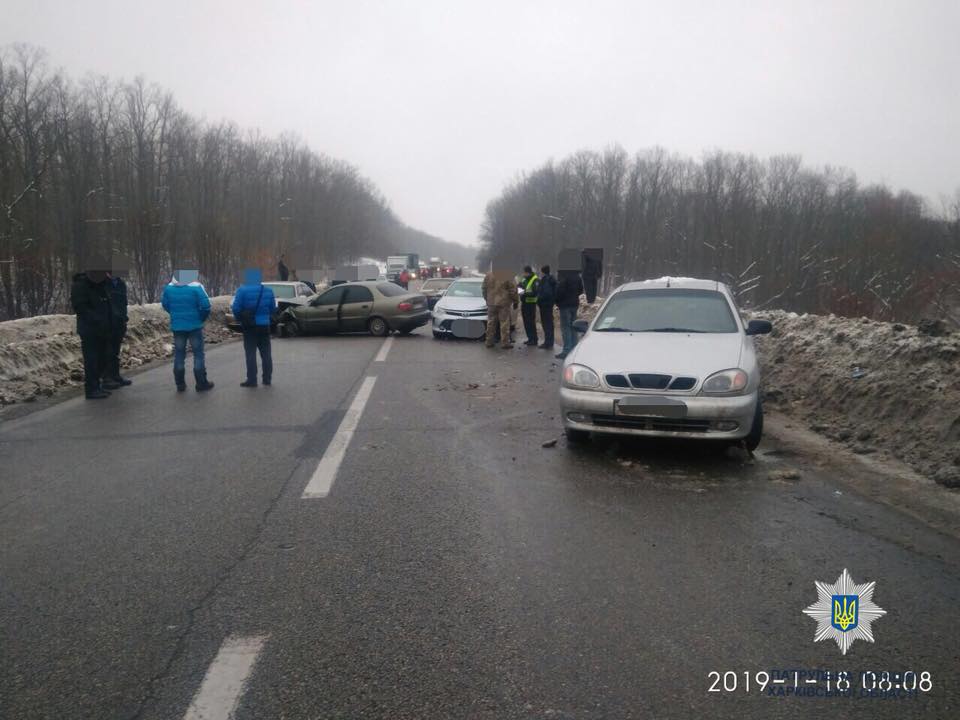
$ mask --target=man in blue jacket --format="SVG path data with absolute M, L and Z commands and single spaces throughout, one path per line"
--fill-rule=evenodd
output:
M 245 283 L 237 289 L 232 304 L 233 315 L 241 324 L 246 363 L 246 380 L 240 384 L 244 387 L 253 388 L 257 386 L 257 352 L 259 351 L 262 364 L 262 383 L 268 387 L 272 383 L 271 320 L 277 306 L 276 300 L 272 289 L 262 284 L 260 271 L 248 270 L 245 274 Z
M 208 297 L 202 286 L 195 280 L 189 281 L 184 271 L 178 271 L 171 283 L 165 287 L 162 295 L 161 304 L 170 316 L 170 323 L 174 338 L 174 374 L 178 392 L 186 391 L 185 374 L 186 345 L 189 341 L 193 355 L 193 368 L 197 392 L 203 392 L 213 388 L 215 384 L 207 379 L 202 328 L 210 313 L 211 305 Z

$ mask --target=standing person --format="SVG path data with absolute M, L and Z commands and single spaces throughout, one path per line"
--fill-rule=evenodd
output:
M 123 340 L 127 331 L 128 317 L 128 294 L 126 284 L 121 274 L 123 270 L 113 267 L 106 283 L 110 297 L 111 321 L 111 331 L 109 353 L 103 371 L 103 378 L 102 387 L 107 390 L 111 390 L 131 385 L 132 381 L 120 375 L 120 355 Z
M 162 295 L 161 304 L 170 317 L 170 324 L 174 337 L 174 376 L 178 392 L 186 391 L 185 374 L 186 345 L 189 341 L 193 355 L 193 369 L 197 392 L 203 392 L 213 388 L 215 384 L 207 379 L 204 348 L 203 326 L 210 313 L 211 305 L 206 293 L 198 281 L 186 282 L 186 271 L 178 271 L 172 281 L 165 287 Z
M 277 268 L 278 276 L 281 281 L 287 281 L 289 277 L 289 270 L 284 262 L 285 256 L 281 253 L 278 263 Z
M 524 290 L 521 302 L 521 314 L 527 338 L 526 346 L 538 346 L 538 337 L 536 325 L 536 315 L 540 282 L 538 276 L 534 273 L 531 266 L 527 264 L 524 268 L 524 273 L 518 285 Z
M 257 386 L 257 352 L 259 351 L 262 364 L 262 381 L 265 386 L 271 385 L 273 368 L 272 361 L 270 328 L 272 318 L 277 306 L 276 300 L 272 289 L 262 284 L 259 271 L 254 271 L 247 274 L 244 284 L 236 290 L 232 305 L 232 312 L 241 323 L 246 364 L 246 380 L 241 383 L 242 387 L 252 388 Z
M 71 303 L 77 317 L 77 332 L 80 337 L 84 371 L 85 399 L 104 399 L 110 396 L 110 392 L 105 390 L 100 383 L 110 352 L 111 330 L 111 303 L 105 262 L 100 258 L 92 258 L 88 264 L 91 269 L 73 276 L 71 291 Z
M 399 283 L 404 289 L 408 289 L 408 285 L 410 278 L 410 274 L 405 267 L 399 274 Z
M 538 300 L 537 304 L 544 333 L 544 342 L 538 346 L 542 349 L 553 349 L 555 342 L 553 311 L 556 297 L 557 281 L 550 273 L 550 265 L 544 265 L 541 269 L 541 273 Z
M 563 347 L 561 352 L 554 357 L 561 359 L 565 358 L 576 344 L 576 338 L 573 323 L 576 318 L 579 305 L 579 299 L 583 291 L 583 284 L 579 273 L 575 271 L 560 271 L 556 294 L 556 304 L 558 308 Z
M 518 295 L 515 280 L 508 275 L 503 276 L 492 270 L 484 278 L 482 285 L 482 294 L 488 306 L 485 345 L 488 349 L 494 347 L 495 339 L 499 333 L 501 348 L 508 349 L 513 347 L 510 331 L 511 317 L 511 308 L 517 303 Z

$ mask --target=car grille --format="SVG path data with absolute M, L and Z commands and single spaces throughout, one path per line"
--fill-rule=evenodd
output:
M 622 427 L 642 430 L 695 433 L 704 433 L 709 432 L 711 421 L 707 419 L 669 418 L 638 416 L 630 416 L 595 414 L 591 416 L 593 424 L 603 427 Z
M 657 390 L 671 390 L 682 391 L 689 390 L 695 387 L 697 382 L 696 378 L 681 376 L 675 377 L 663 374 L 631 373 L 627 375 L 617 373 L 605 375 L 605 381 L 609 387 Z
M 440 312 L 449 316 L 462 317 L 481 317 L 486 318 L 487 314 L 487 310 L 459 311 L 441 309 Z

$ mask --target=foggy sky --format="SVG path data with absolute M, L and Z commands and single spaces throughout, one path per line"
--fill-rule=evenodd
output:
M 849 167 L 865 182 L 882 182 L 926 195 L 934 205 L 960 187 L 960 2 L 953 1 L 641 2 L 542 0 L 448 0 L 311 2 L 291 0 L 0 0 L 0 45 L 23 41 L 49 50 L 50 62 L 77 78 L 90 71 L 130 79 L 139 73 L 167 88 L 186 111 L 216 121 L 224 118 L 273 136 L 291 130 L 315 149 L 351 162 L 378 185 L 400 217 L 413 226 L 454 241 L 474 243 L 484 207 L 516 173 L 577 150 L 619 143 L 629 152 L 658 145 L 693 157 L 714 148 L 760 154 L 796 153 L 810 164 Z

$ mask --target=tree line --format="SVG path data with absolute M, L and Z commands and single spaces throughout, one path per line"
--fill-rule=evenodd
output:
M 487 205 L 481 232 L 481 266 L 491 257 L 513 256 L 516 263 L 555 261 L 561 247 L 603 247 L 605 262 L 603 288 L 608 290 L 622 282 L 665 275 L 697 276 L 730 283 L 743 305 L 910 321 L 928 313 L 960 321 L 960 191 L 934 213 L 918 195 L 877 185 L 861 186 L 852 172 L 840 169 L 806 167 L 796 155 L 765 158 L 719 151 L 708 152 L 698 161 L 655 148 L 631 156 L 619 146 L 599 152 L 583 151 L 523 174 Z
M 20 45 L 0 50 L 0 320 L 65 310 L 70 277 L 93 253 L 127 258 L 133 301 L 154 303 L 176 267 L 199 267 L 204 284 L 212 294 L 232 291 L 243 267 L 273 268 L 280 252 L 307 267 L 323 267 L 410 250 L 405 243 L 421 240 L 433 247 L 444 242 L 401 223 L 375 186 L 351 165 L 313 151 L 291 136 L 269 139 L 226 122 L 203 123 L 179 108 L 170 93 L 139 78 L 127 83 L 92 75 L 77 83 L 61 71 L 51 71 L 42 50 Z

